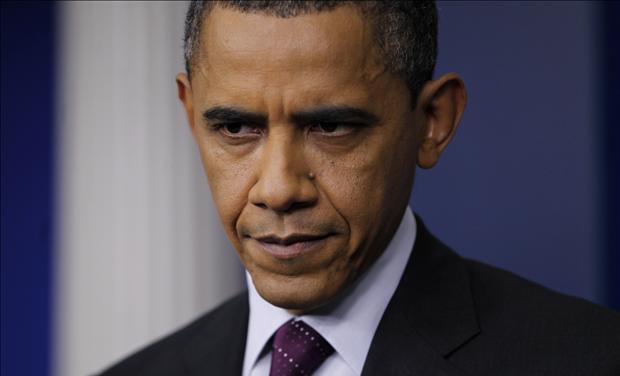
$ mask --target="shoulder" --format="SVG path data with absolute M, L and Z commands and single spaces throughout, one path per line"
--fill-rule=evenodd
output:
M 239 317 L 247 313 L 247 292 L 245 291 L 237 295 L 178 330 L 158 340 L 124 359 L 101 373 L 102 376 L 132 375 L 177 375 L 184 374 L 186 369 L 185 360 L 188 351 L 194 346 L 202 346 L 205 339 L 223 336 L 230 327 L 238 326 Z
M 596 374 L 608 374 L 609 370 L 620 371 L 620 314 L 582 299 L 561 294 L 509 272 L 474 261 L 463 260 L 470 275 L 471 289 L 480 327 L 480 335 L 472 340 L 472 348 L 487 349 L 486 357 L 494 353 L 497 359 L 508 358 L 506 354 L 510 352 L 510 359 L 521 362 L 528 362 L 535 368 L 540 369 L 536 364 L 548 366 L 552 365 L 558 369 L 572 370 L 570 374 L 587 374 L 595 369 L 601 372 Z
M 472 293 L 480 316 L 480 320 L 490 326 L 501 323 L 502 329 L 507 330 L 505 320 L 516 316 L 521 319 L 513 324 L 519 329 L 526 329 L 522 326 L 535 326 L 544 323 L 545 327 L 542 333 L 553 332 L 560 332 L 566 335 L 609 333 L 609 330 L 620 330 L 620 314 L 592 303 L 586 300 L 558 293 L 541 285 L 518 276 L 510 272 L 475 261 L 464 260 L 470 275 Z

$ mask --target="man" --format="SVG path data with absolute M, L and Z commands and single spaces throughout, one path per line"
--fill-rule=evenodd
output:
M 192 2 L 185 25 L 187 74 L 177 75 L 178 92 L 197 143 L 221 221 L 248 273 L 248 290 L 184 328 L 141 351 L 108 370 L 105 375 L 299 375 L 620 375 L 620 319 L 617 314 L 580 300 L 557 294 L 506 272 L 460 258 L 430 234 L 407 206 L 417 166 L 431 168 L 452 138 L 465 107 L 466 94 L 463 82 L 455 73 L 432 79 L 436 56 L 436 7 L 432 2 L 394 3 L 291 2 Z

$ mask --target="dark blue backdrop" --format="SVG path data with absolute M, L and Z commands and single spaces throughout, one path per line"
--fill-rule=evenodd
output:
M 0 372 L 3 376 L 18 375 L 45 375 L 49 373 L 50 355 L 52 244 L 52 223 L 54 119 L 53 98 L 54 68 L 54 5 L 50 2 L 26 3 L 2 2 L 0 27 L 1 49 L 1 269 L 1 351 Z
M 620 50 L 618 43 L 620 32 L 620 2 L 606 2 L 601 6 L 600 15 L 601 38 L 599 42 L 600 50 L 601 68 L 598 72 L 598 77 L 603 100 L 601 101 L 602 113 L 601 136 L 604 141 L 602 146 L 603 172 L 604 187 L 603 192 L 604 211 L 606 223 L 605 245 L 607 253 L 606 261 L 607 302 L 610 307 L 620 310 L 620 149 L 620 130 L 618 126 L 618 111 L 620 107 Z
M 519 3 L 515 2 L 440 2 L 440 34 L 438 74 L 456 70 L 465 79 L 469 92 L 469 105 L 455 139 L 436 169 L 419 172 L 412 200 L 414 209 L 419 212 L 433 231 L 461 254 L 511 270 L 554 289 L 618 308 L 618 170 L 617 156 L 610 155 L 620 146 L 612 112 L 618 100 L 617 89 L 617 26 L 613 22 L 618 7 L 616 3 L 572 2 Z M 616 64 L 611 61 L 610 55 L 615 56 Z

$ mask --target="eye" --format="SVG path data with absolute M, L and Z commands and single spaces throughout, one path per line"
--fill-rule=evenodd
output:
M 332 123 L 322 123 L 318 125 L 318 128 L 320 128 L 320 130 L 327 133 L 331 133 L 335 132 L 338 128 L 338 124 Z
M 223 124 L 219 124 L 215 126 L 218 131 L 222 133 L 226 136 L 233 137 L 243 137 L 248 135 L 259 134 L 261 129 L 257 126 L 240 123 L 225 123 Z
M 333 122 L 322 122 L 310 126 L 310 132 L 314 132 L 329 137 L 335 137 L 348 135 L 354 131 L 356 127 L 354 124 L 341 123 Z
M 225 126 L 224 125 L 225 130 L 229 133 L 234 134 L 238 134 L 242 130 L 242 126 L 239 124 L 230 124 Z

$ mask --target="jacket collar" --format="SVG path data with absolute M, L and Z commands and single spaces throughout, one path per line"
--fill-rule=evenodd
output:
M 362 374 L 367 375 L 383 374 L 462 375 L 461 371 L 450 365 L 446 358 L 480 332 L 470 286 L 470 279 L 463 260 L 428 232 L 420 218 L 416 218 L 418 225 L 418 234 L 413 251 L 400 284 L 387 308 L 373 340 Z

